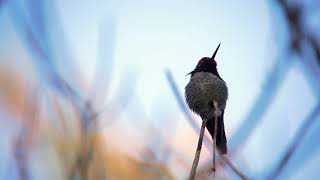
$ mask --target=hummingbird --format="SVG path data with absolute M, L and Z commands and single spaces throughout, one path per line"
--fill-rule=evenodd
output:
M 215 173 L 215 152 L 216 146 L 221 155 L 227 154 L 227 141 L 224 124 L 224 111 L 226 107 L 226 103 L 228 98 L 228 88 L 226 83 L 221 77 L 218 72 L 217 67 L 217 63 L 215 57 L 219 49 L 221 43 L 220 43 L 211 57 L 204 57 L 200 59 L 194 70 L 186 75 L 191 75 L 189 83 L 185 86 L 185 95 L 186 101 L 190 109 L 201 117 L 202 122 L 198 144 L 192 167 L 190 174 L 189 179 L 194 179 L 197 166 L 199 160 L 204 132 L 206 127 L 210 134 L 213 140 L 213 167 L 212 169 Z

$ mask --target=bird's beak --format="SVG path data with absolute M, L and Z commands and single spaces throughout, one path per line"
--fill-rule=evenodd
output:
M 215 57 L 221 44 L 220 42 L 219 44 L 211 58 L 213 61 Z
M 193 73 L 195 71 L 192 71 L 187 74 L 185 75 L 187 76 Z

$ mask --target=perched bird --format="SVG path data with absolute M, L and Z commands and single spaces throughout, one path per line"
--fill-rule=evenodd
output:
M 202 143 L 204 132 L 205 126 L 212 137 L 213 141 L 213 152 L 214 162 L 215 162 L 215 150 L 216 146 L 221 154 L 227 154 L 227 141 L 225 132 L 224 121 L 224 111 L 226 106 L 226 102 L 228 98 L 228 89 L 225 81 L 222 79 L 217 70 L 217 62 L 215 61 L 215 57 L 218 51 L 220 44 L 219 44 L 214 53 L 212 57 L 205 57 L 200 60 L 194 70 L 189 73 L 191 76 L 190 81 L 185 88 L 185 95 L 186 101 L 190 109 L 197 114 L 202 118 L 202 124 L 197 149 L 189 179 L 195 179 L 195 174 L 196 168 L 199 160 Z M 213 164 L 213 171 L 215 171 L 215 163 Z

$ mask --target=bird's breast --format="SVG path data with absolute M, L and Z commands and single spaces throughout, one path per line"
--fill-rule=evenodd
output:
M 218 102 L 219 108 L 219 109 L 224 110 L 228 96 L 228 89 L 225 82 L 221 79 L 211 73 L 205 72 L 199 72 L 195 74 L 191 77 L 190 81 L 185 88 L 185 95 L 187 103 L 191 110 L 202 116 L 209 112 L 207 111 L 212 111 L 212 105 L 210 108 L 210 103 L 214 101 Z

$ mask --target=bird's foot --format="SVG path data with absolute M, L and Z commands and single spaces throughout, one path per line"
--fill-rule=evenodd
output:
M 212 168 L 208 170 L 208 176 L 209 176 L 213 173 L 214 176 L 215 174 L 216 169 L 213 167 Z

